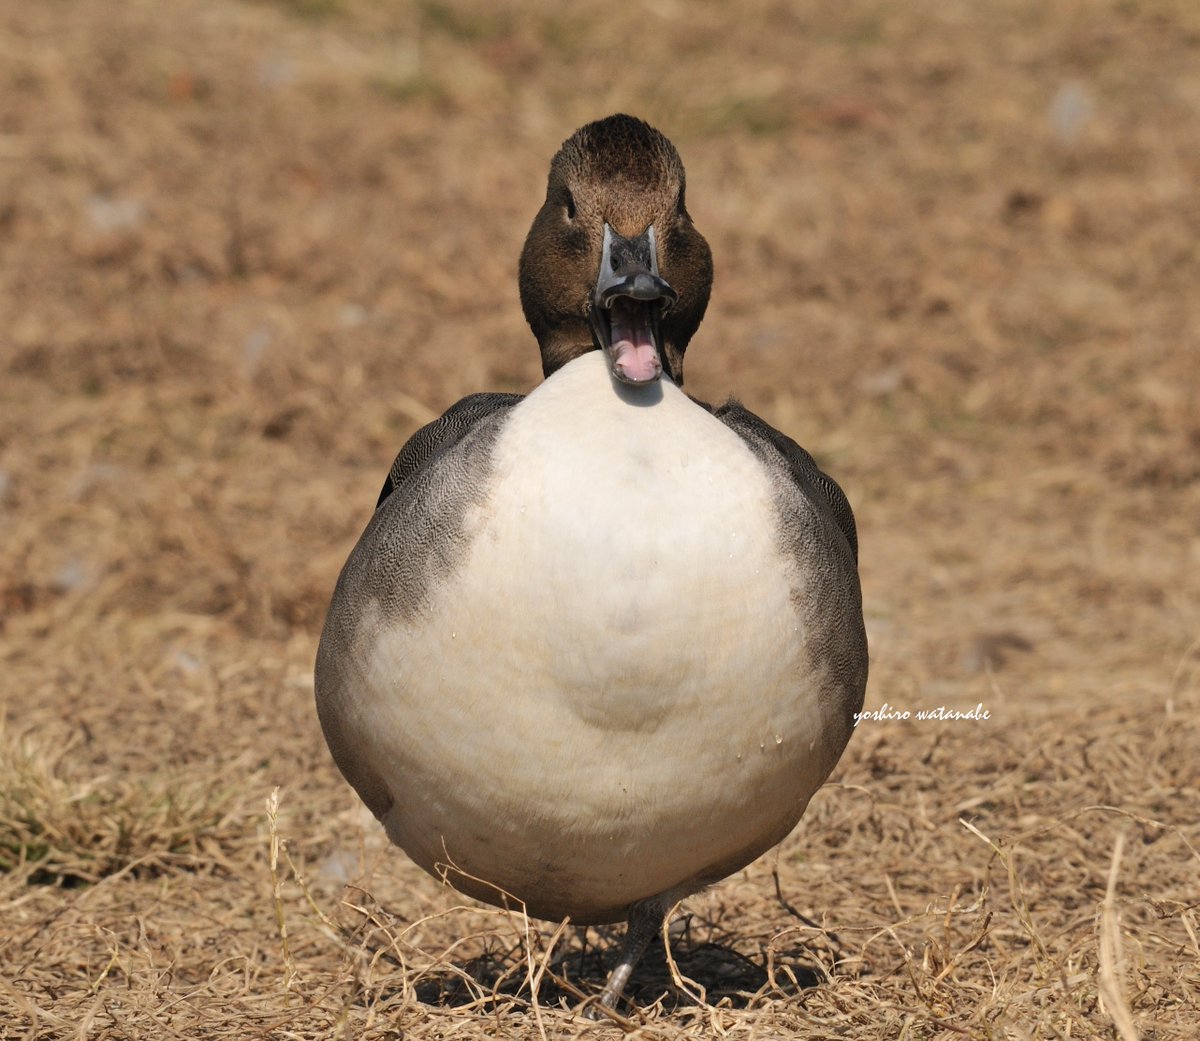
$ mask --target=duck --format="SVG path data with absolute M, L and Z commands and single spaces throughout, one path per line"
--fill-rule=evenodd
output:
M 639 118 L 619 113 L 578 128 L 552 157 L 545 198 L 526 237 L 517 269 L 521 306 L 541 353 L 544 378 L 529 394 L 482 392 L 464 398 L 405 442 L 386 477 L 375 511 L 339 574 L 314 666 L 317 715 L 335 764 L 396 845 L 423 869 L 469 896 L 541 919 L 584 925 L 628 922 L 615 967 L 590 1008 L 616 1009 L 639 961 L 679 902 L 742 869 L 790 833 L 840 758 L 863 702 L 868 669 L 854 515 L 843 491 L 796 442 L 732 399 L 714 407 L 683 392 L 684 354 L 707 309 L 713 280 L 712 252 L 687 211 L 683 160 L 668 138 Z

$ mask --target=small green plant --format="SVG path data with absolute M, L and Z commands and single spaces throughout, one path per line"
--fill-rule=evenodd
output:
M 75 781 L 65 767 L 72 748 L 53 754 L 28 737 L 14 738 L 0 729 L 0 874 L 29 883 L 68 887 L 92 884 L 117 873 L 158 874 L 171 864 L 194 866 L 210 840 L 229 828 L 230 789 L 213 789 L 158 774 L 140 778 L 103 776 Z

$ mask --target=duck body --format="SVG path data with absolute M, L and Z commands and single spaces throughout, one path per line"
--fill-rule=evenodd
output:
M 321 719 L 337 761 L 400 846 L 421 866 L 485 901 L 515 898 L 534 916 L 587 923 L 624 919 L 631 904 L 666 892 L 691 893 L 743 866 L 788 834 L 833 766 L 852 729 L 842 671 L 821 653 L 858 628 L 853 554 L 828 505 L 808 499 L 788 476 L 785 460 L 768 445 L 761 455 L 737 432 L 665 379 L 649 395 L 608 378 L 601 354 L 592 351 L 562 368 L 522 401 L 501 400 L 450 446 L 397 485 L 381 506 L 343 572 L 317 661 Z M 430 492 L 439 482 L 453 487 L 448 500 Z
M 706 311 L 712 280 L 711 252 L 685 209 L 683 164 L 669 140 L 642 121 L 618 114 L 575 131 L 551 162 L 546 196 L 524 244 L 518 276 L 523 310 L 539 345 L 546 380 L 528 395 L 472 394 L 412 436 L 394 463 L 372 518 L 341 573 L 318 650 L 315 683 L 318 714 L 335 762 L 396 843 L 423 867 L 468 894 L 541 917 L 596 923 L 628 918 L 631 928 L 599 1003 L 612 1008 L 673 902 L 739 869 L 786 835 L 837 762 L 863 701 L 867 667 L 853 514 L 841 490 L 796 443 L 733 401 L 714 409 L 682 393 L 684 352 Z

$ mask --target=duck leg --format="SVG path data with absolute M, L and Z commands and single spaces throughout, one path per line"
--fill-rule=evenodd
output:
M 621 948 L 619 961 L 610 974 L 599 1000 L 599 1005 L 614 1010 L 635 969 L 655 936 L 659 934 L 672 903 L 664 897 L 658 896 L 636 903 L 630 907 L 627 929 Z M 588 1013 L 589 1018 L 600 1018 L 604 1015 L 595 1009 Z

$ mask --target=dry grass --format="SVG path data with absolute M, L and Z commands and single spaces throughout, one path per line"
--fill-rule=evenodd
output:
M 0 6 L 0 1038 L 11 1039 L 699 1036 L 912 1039 L 1191 1039 L 1200 1020 L 1200 352 L 1200 125 L 1200 12 L 1182 0 L 1075 3 L 655 3 L 588 18 L 539 0 L 497 7 L 465 0 L 130 3 L 71 2 Z M 845 485 L 859 513 L 873 669 L 868 708 L 987 708 L 985 722 L 866 721 L 801 826 L 774 854 L 687 905 L 670 946 L 638 974 L 630 1020 L 592 1025 L 574 1011 L 604 980 L 607 937 L 464 905 L 383 844 L 328 760 L 311 709 L 311 660 L 328 593 L 396 449 L 414 427 L 471 389 L 528 389 L 539 368 L 515 298 L 515 259 L 554 148 L 580 122 L 624 108 L 668 131 L 689 163 L 689 204 L 717 257 L 715 302 L 689 357 L 689 390 L 713 399 L 732 391 L 816 451 Z

